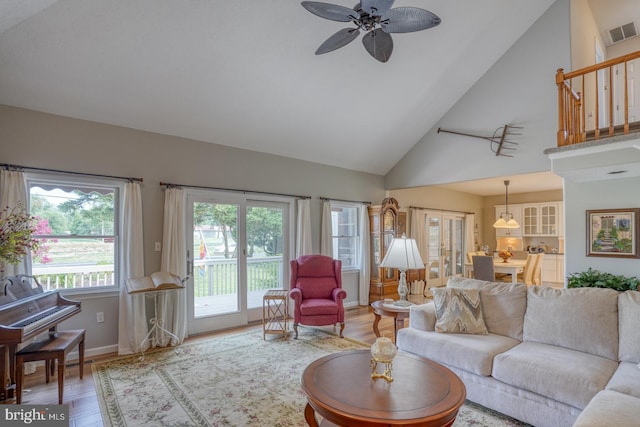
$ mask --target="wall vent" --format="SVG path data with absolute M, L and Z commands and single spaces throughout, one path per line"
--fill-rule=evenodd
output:
M 608 33 L 612 44 L 614 44 L 628 39 L 637 36 L 638 32 L 636 26 L 634 22 L 630 22 L 630 23 L 608 30 Z

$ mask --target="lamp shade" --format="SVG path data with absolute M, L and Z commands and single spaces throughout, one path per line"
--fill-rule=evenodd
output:
M 507 228 L 507 221 L 501 216 L 493 225 L 494 228 Z
M 507 224 L 506 228 L 519 228 L 520 226 L 512 217 L 508 222 L 507 220 Z
M 424 269 L 424 263 L 420 255 L 415 239 L 408 239 L 404 235 L 400 238 L 395 238 L 392 242 L 386 253 L 384 258 L 381 263 L 381 267 L 392 268 L 397 268 L 401 270 L 416 269 Z
M 512 214 L 506 214 L 508 215 L 506 216 L 511 218 L 509 220 L 505 220 L 502 215 L 500 217 L 493 225 L 494 228 L 503 228 L 512 229 L 519 228 L 520 226 L 517 221 L 515 221 L 511 215 Z

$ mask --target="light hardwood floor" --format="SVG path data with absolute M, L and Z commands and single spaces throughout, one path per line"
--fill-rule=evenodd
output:
M 67 366 L 64 384 L 64 403 L 69 404 L 70 418 L 70 427 L 99 427 L 103 425 L 91 370 L 91 362 L 106 360 L 117 355 L 113 354 L 100 357 L 87 358 L 84 368 L 84 379 L 79 379 L 78 363 Z M 35 374 L 25 376 L 25 389 L 22 400 L 22 404 L 57 404 L 57 383 L 55 374 L 49 384 L 45 384 L 43 368 L 39 367 Z M 376 337 L 372 328 L 374 317 L 370 307 L 361 307 L 346 309 L 344 336 L 372 344 Z M 253 329 L 262 330 L 262 323 L 240 328 L 190 337 L 185 342 L 194 342 Z M 379 329 L 381 334 L 388 337 L 393 337 L 393 318 L 383 317 L 379 324 Z M 0 403 L 9 404 L 15 403 L 15 398 Z M 327 326 L 327 330 L 332 332 L 333 327 Z

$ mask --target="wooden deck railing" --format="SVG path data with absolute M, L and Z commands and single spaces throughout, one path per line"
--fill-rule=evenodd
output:
M 558 122 L 557 145 L 564 146 L 616 135 L 640 131 L 640 117 L 629 114 L 630 107 L 639 108 L 637 99 L 640 88 L 640 51 L 632 53 L 591 66 L 567 73 L 562 69 L 558 69 L 556 75 L 556 83 L 558 87 Z
M 96 288 L 115 285 L 114 265 L 65 265 L 63 266 L 41 266 L 33 268 L 33 274 L 45 290 L 79 288 Z M 212 258 L 214 259 L 196 260 L 194 267 L 194 293 L 196 297 L 225 295 L 238 292 L 237 259 Z M 287 285 L 284 281 L 284 263 L 281 255 L 271 257 L 264 257 L 248 258 L 246 277 L 248 291 L 259 291 L 274 288 L 283 288 Z

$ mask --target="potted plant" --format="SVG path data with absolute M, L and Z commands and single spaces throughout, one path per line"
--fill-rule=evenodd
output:
M 9 264 L 18 264 L 29 251 L 37 249 L 38 243 L 32 236 L 36 229 L 36 219 L 32 216 L 26 213 L 21 207 L 13 208 L 7 207 L 0 212 L 0 272 L 4 271 L 4 265 Z
M 633 277 L 628 277 L 621 275 L 615 275 L 611 273 L 602 272 L 589 268 L 587 271 L 579 273 L 573 273 L 569 275 L 567 286 L 568 288 L 587 287 L 609 288 L 619 291 L 634 290 L 638 290 L 640 282 L 640 279 Z

